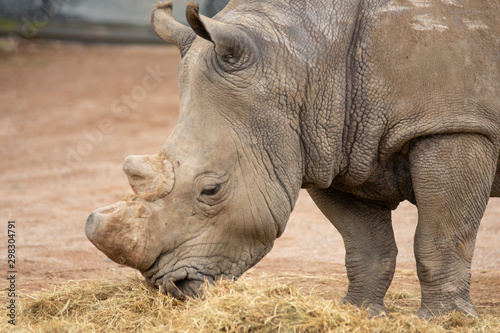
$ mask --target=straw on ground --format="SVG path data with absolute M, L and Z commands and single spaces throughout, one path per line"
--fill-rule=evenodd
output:
M 318 292 L 303 292 L 274 278 L 242 278 L 236 283 L 222 281 L 210 288 L 203 299 L 192 299 L 182 302 L 160 293 L 141 280 L 136 278 L 125 281 L 110 281 L 106 282 L 90 281 L 71 282 L 33 295 L 21 296 L 16 328 L 8 324 L 5 316 L 0 327 L 1 332 L 198 332 L 443 332 L 449 330 L 460 332 L 500 332 L 500 319 L 490 316 L 485 316 L 478 320 L 454 314 L 428 322 L 419 319 L 411 314 L 418 305 L 418 295 L 399 291 L 391 291 L 386 299 L 391 313 L 391 318 L 368 319 L 365 311 L 346 305 L 340 305 L 338 301 L 326 299 Z

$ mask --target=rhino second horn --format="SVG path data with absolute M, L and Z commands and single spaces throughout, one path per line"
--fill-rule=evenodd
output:
M 173 5 L 173 1 L 170 2 L 157 4 L 156 8 L 152 11 L 151 18 L 151 27 L 160 38 L 168 43 L 176 45 L 183 56 L 187 51 L 196 37 L 196 34 L 191 29 L 176 21 L 172 13 Z
M 123 169 L 127 176 L 131 187 L 138 196 L 148 201 L 155 201 L 167 195 L 173 188 L 175 181 L 175 175 L 173 165 L 166 157 L 165 153 L 162 151 L 153 155 L 133 155 L 126 158 L 123 164 Z

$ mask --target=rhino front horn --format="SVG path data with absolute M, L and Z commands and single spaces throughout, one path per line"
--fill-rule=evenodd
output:
M 155 201 L 167 195 L 173 188 L 175 181 L 175 175 L 173 165 L 167 158 L 163 150 L 153 155 L 133 155 L 126 158 L 123 164 L 123 169 L 127 176 L 131 187 L 138 196 L 148 201 Z

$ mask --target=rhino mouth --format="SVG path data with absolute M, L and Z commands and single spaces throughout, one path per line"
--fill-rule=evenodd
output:
M 214 284 L 215 278 L 210 275 L 202 273 L 198 270 L 190 267 L 176 270 L 175 272 L 171 272 L 164 274 L 150 274 L 149 270 L 142 273 L 148 283 L 158 288 L 161 292 L 178 299 L 185 300 L 188 298 L 203 297 L 204 289 L 207 287 Z
M 204 280 L 198 279 L 190 279 L 187 278 L 175 281 L 171 280 L 164 285 L 160 285 L 160 291 L 178 299 L 184 300 L 190 297 L 202 297 L 204 290 L 205 286 L 213 284 L 213 280 L 205 278 Z

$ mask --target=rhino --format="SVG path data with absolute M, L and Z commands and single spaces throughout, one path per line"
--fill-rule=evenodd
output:
M 490 196 L 500 196 L 499 148 L 500 144 L 500 8 L 494 0 L 233 0 L 212 19 L 199 14 L 197 5 L 189 4 L 185 10 L 189 27 L 174 21 L 171 2 L 156 5 L 151 17 L 152 28 L 161 39 L 178 47 L 182 57 L 179 68 L 180 112 L 178 123 L 161 150 L 153 155 L 127 156 L 122 167 L 135 194 L 89 214 L 84 231 L 92 243 L 114 261 L 138 269 L 150 284 L 177 298 L 202 296 L 204 286 L 218 279 L 235 279 L 269 253 L 276 238 L 282 235 L 301 188 L 305 188 L 319 208 L 341 234 L 346 249 L 345 264 L 349 282 L 344 302 L 366 308 L 373 315 L 385 315 L 384 297 L 394 275 L 397 251 L 390 214 L 405 199 L 418 207 L 418 221 L 413 245 L 421 291 L 421 305 L 416 314 L 424 319 L 454 311 L 478 316 L 470 297 L 471 263 L 479 224 Z

